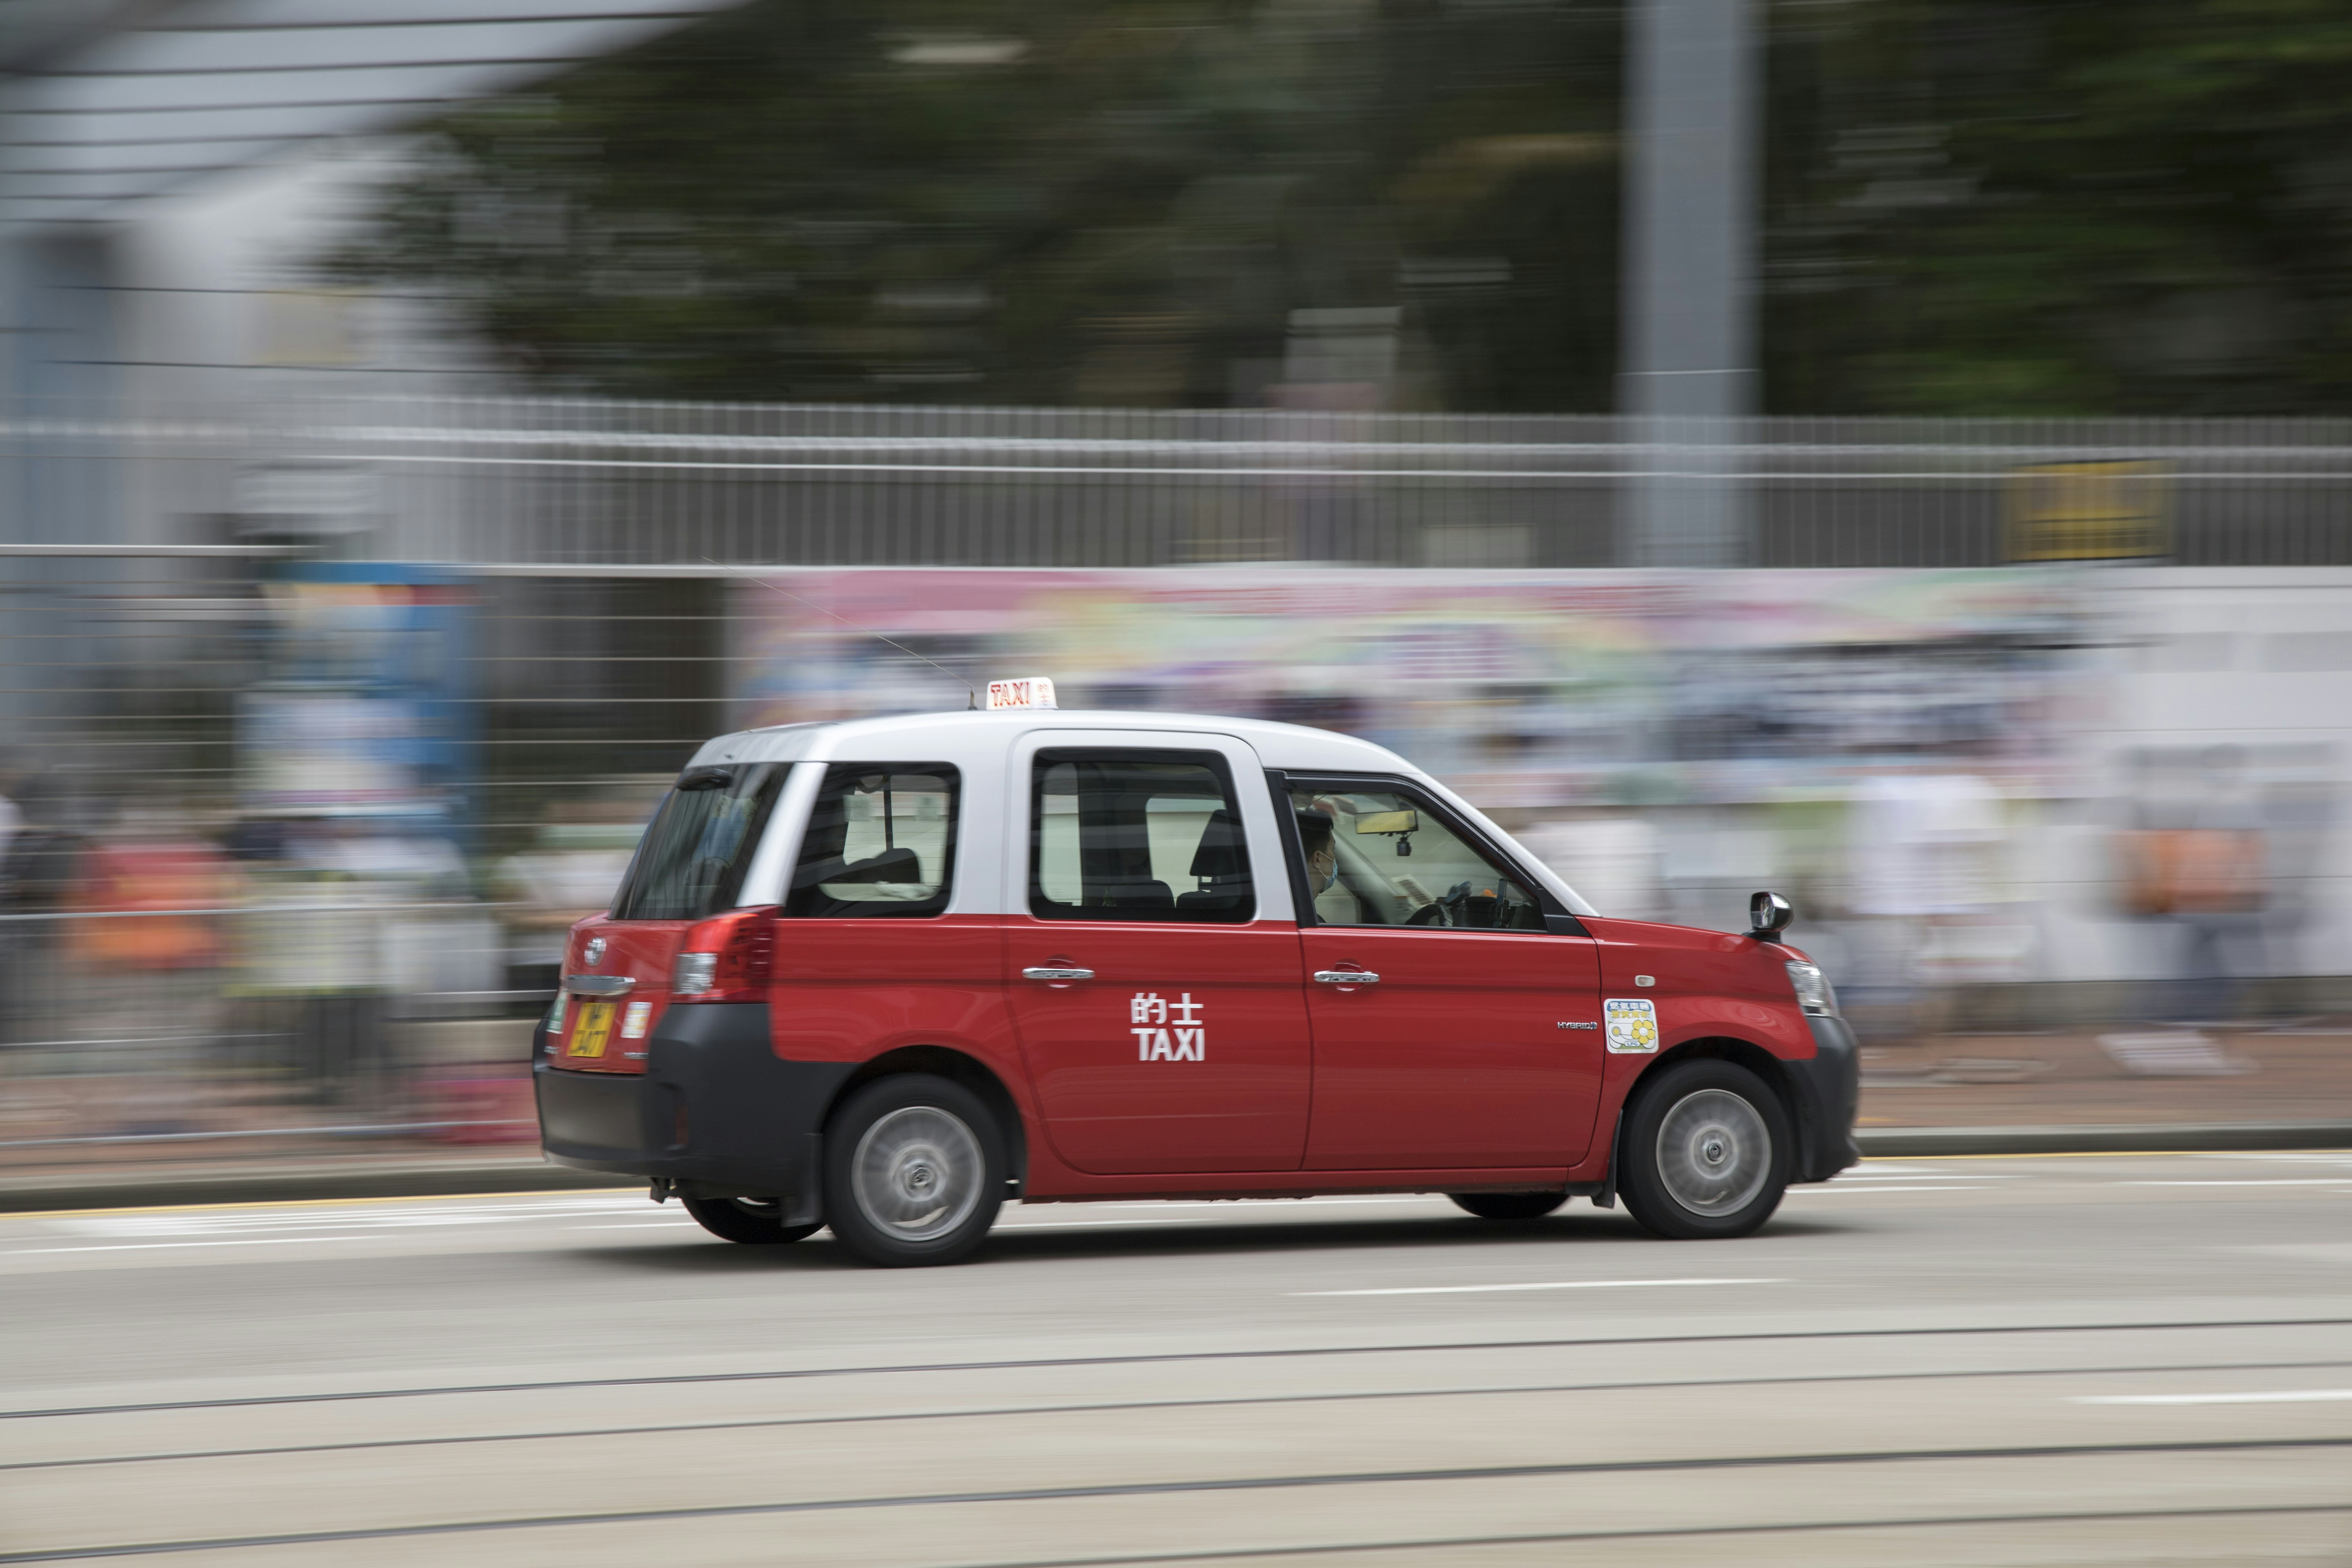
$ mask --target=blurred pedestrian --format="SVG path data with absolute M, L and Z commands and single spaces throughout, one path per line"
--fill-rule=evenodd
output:
M 1864 922 L 1857 935 L 1853 983 L 1846 986 L 1864 1017 L 1876 1011 L 1890 1028 L 1913 1037 L 1934 1032 L 1956 982 L 2012 977 L 1989 969 L 1974 938 L 2000 902 L 1999 855 L 2007 838 L 2001 798 L 1988 782 L 1971 774 L 1922 771 L 1883 773 L 1865 781 L 1854 797 L 1848 820 L 1850 905 Z
M 2245 754 L 2235 746 L 2214 746 L 2201 753 L 2195 767 L 2176 783 L 2153 760 L 2144 760 L 2133 827 L 2124 834 L 2122 851 L 2126 909 L 2174 932 L 2170 952 L 2159 956 L 2171 982 L 2163 987 L 2168 1021 L 2180 1024 L 2223 1019 L 2238 1009 L 2241 975 L 2258 966 L 2262 913 L 2268 898 L 2266 843 L 2260 807 L 2250 786 Z
M 260 1000 L 286 1047 L 278 1060 L 296 1074 L 306 1098 L 322 1105 L 341 1105 L 352 1097 L 357 1076 L 381 1067 L 385 1005 L 382 926 L 397 892 L 388 879 L 374 874 L 373 856 L 362 841 L 373 835 L 364 825 L 336 816 L 289 818 L 282 858 L 263 864 L 255 877 L 256 910 L 244 921 L 243 989 Z
M 642 832 L 646 811 L 635 802 L 608 801 L 554 807 L 535 833 L 531 847 L 499 861 L 493 879 L 494 897 L 505 906 L 507 984 L 510 989 L 553 994 L 568 931 L 578 921 L 608 909 Z

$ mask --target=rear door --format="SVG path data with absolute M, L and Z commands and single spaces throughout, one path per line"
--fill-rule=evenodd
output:
M 1595 942 L 1476 833 L 1407 780 L 1291 777 L 1286 781 L 1295 855 L 1311 906 L 1300 921 L 1315 1045 L 1313 1130 L 1305 1163 L 1313 1171 L 1560 1166 L 1580 1158 L 1591 1139 L 1603 1058 Z
M 562 968 L 564 1013 L 552 1059 L 559 1068 L 583 1071 L 643 1073 L 646 1066 L 647 1039 L 668 1002 L 674 963 L 688 931 L 698 921 L 734 907 L 790 768 L 789 763 L 749 763 L 689 769 L 658 806 L 607 914 L 579 925 L 568 940 Z
M 857 1061 L 900 1045 L 1002 1038 L 1001 942 L 994 914 L 952 913 L 965 791 L 962 769 L 948 762 L 838 762 L 808 770 L 822 776 L 811 794 L 776 939 L 771 1028 L 775 1052 L 789 1060 Z
M 1255 754 L 1239 741 L 1215 736 L 1045 732 L 1015 745 L 1009 786 L 1021 856 L 1007 882 L 1022 891 L 1005 922 L 1006 989 L 1048 1137 L 1061 1158 L 1080 1171 L 1105 1173 L 1297 1170 L 1307 1142 L 1310 1057 L 1298 944 L 1276 823 Z

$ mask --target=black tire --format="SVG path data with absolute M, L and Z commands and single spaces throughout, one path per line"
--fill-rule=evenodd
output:
M 1453 1203 L 1473 1215 L 1490 1220 L 1532 1220 L 1551 1214 L 1566 1203 L 1569 1194 L 1565 1191 L 1558 1193 L 1481 1193 L 1448 1194 Z
M 1728 1060 L 1696 1059 L 1674 1065 L 1644 1087 L 1623 1123 L 1618 1163 L 1620 1190 L 1634 1220 L 1657 1236 L 1675 1239 L 1724 1239 L 1755 1232 L 1778 1207 L 1790 1179 L 1794 1150 L 1793 1128 L 1779 1098 L 1755 1073 Z
M 709 1233 L 731 1242 L 751 1245 L 775 1245 L 797 1242 L 823 1228 L 821 1223 L 785 1226 L 778 1217 L 782 1205 L 775 1200 L 739 1198 L 698 1198 L 681 1194 L 680 1200 L 688 1214 Z
M 824 1151 L 825 1212 L 836 1239 L 862 1261 L 883 1267 L 931 1266 L 961 1261 L 981 1244 L 1003 1202 L 1006 1176 L 1003 1137 L 992 1113 L 975 1093 L 950 1080 L 927 1074 L 879 1079 L 856 1090 L 828 1124 Z

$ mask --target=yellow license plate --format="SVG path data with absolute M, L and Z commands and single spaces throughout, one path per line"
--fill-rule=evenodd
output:
M 568 1055 L 574 1058 L 599 1058 L 604 1055 L 613 1024 L 615 1008 L 612 1003 L 590 1003 L 581 1008 L 573 1026 Z

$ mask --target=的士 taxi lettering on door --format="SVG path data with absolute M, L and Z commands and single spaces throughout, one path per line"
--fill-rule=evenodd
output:
M 1130 1031 L 1137 1042 L 1139 1060 L 1205 1060 L 1205 1022 L 1202 1016 L 1206 1004 L 1194 1002 L 1187 991 L 1172 1002 L 1154 993 L 1138 993 L 1130 998 Z

